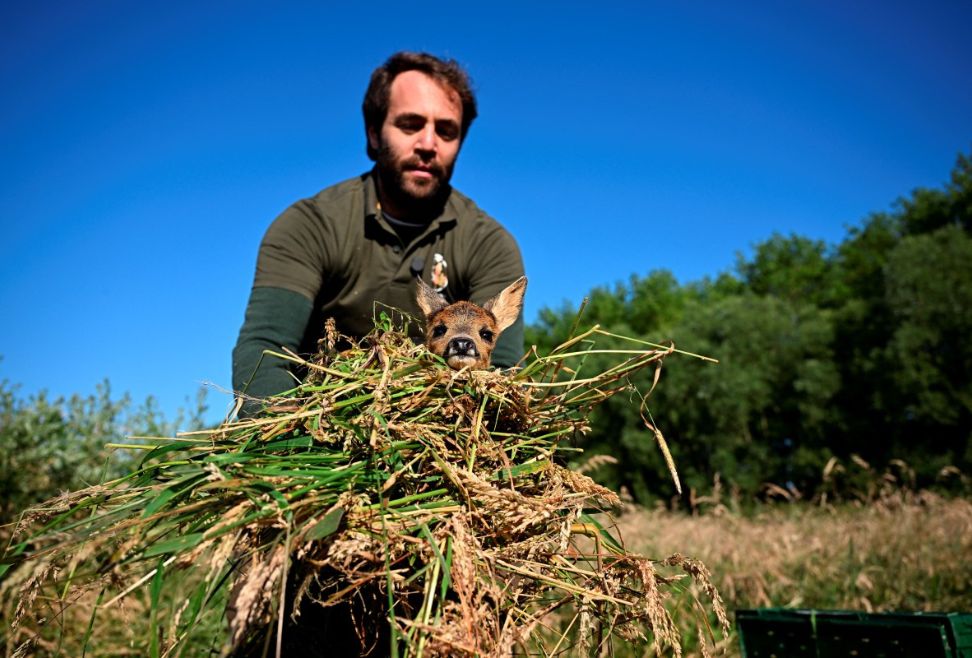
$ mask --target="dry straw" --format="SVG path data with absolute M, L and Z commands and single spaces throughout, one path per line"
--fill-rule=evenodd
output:
M 656 382 L 663 358 L 677 350 L 611 335 L 595 327 L 513 373 L 452 371 L 421 347 L 384 325 L 348 351 L 322 353 L 309 361 L 283 354 L 310 373 L 303 384 L 275 400 L 256 418 L 223 424 L 215 430 L 123 447 L 146 452 L 137 469 L 124 478 L 63 496 L 29 512 L 20 529 L 21 543 L 9 549 L 0 568 L 6 600 L 18 602 L 7 639 L 7 654 L 57 647 L 74 656 L 107 637 L 136 601 L 143 604 L 141 637 L 128 638 L 150 656 L 190 655 L 203 627 L 220 629 L 228 607 L 229 629 L 208 643 L 225 652 L 256 647 L 266 655 L 279 654 L 286 643 L 288 610 L 348 604 L 364 643 L 399 656 L 508 656 L 512 653 L 607 655 L 613 643 L 641 641 L 681 654 L 679 633 L 665 604 L 671 590 L 699 581 L 717 618 L 727 625 L 721 601 L 701 564 L 678 555 L 656 560 L 629 553 L 601 513 L 620 504 L 614 493 L 565 466 L 565 439 L 586 431 L 589 410 L 630 385 L 629 376 L 653 367 Z M 584 373 L 583 361 L 596 353 L 614 360 L 603 372 Z M 595 342 L 604 336 L 629 343 L 626 349 L 598 350 Z M 649 430 L 671 463 L 661 431 Z

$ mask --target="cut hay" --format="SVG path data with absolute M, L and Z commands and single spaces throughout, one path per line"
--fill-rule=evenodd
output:
M 654 367 L 656 383 L 663 358 L 676 350 L 590 330 L 510 375 L 491 371 L 455 372 L 403 335 L 384 327 L 343 353 L 324 351 L 309 362 L 284 354 L 309 372 L 307 379 L 252 419 L 225 423 L 215 430 L 124 447 L 145 451 L 139 466 L 128 477 L 62 496 L 28 512 L 18 530 L 23 541 L 6 552 L 0 571 L 9 630 L 6 654 L 57 649 L 67 655 L 110 653 L 93 645 L 122 642 L 143 655 L 172 656 L 237 651 L 284 655 L 291 611 L 347 605 L 364 646 L 402 656 L 607 655 L 614 642 L 643 642 L 681 654 L 679 633 L 665 605 L 667 593 L 693 579 L 709 597 L 708 606 L 726 630 L 726 613 L 703 565 L 678 555 L 656 560 L 628 553 L 602 513 L 620 505 L 616 494 L 565 466 L 569 439 L 587 429 L 586 418 L 592 407 L 629 386 L 629 375 Z M 607 355 L 615 364 L 596 374 L 569 367 L 594 354 Z M 606 336 L 629 343 L 626 349 L 597 350 L 594 341 Z M 660 431 L 649 424 L 649 431 L 672 464 Z

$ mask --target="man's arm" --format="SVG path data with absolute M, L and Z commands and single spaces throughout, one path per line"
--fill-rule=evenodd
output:
M 294 387 L 297 383 L 291 374 L 287 362 L 262 354 L 267 349 L 279 352 L 282 347 L 297 351 L 303 340 L 313 308 L 312 301 L 320 288 L 323 272 L 327 267 L 327 226 L 311 202 L 305 200 L 292 205 L 271 224 L 261 242 L 257 260 L 256 271 L 243 325 L 233 352 L 233 388 L 248 400 L 243 413 L 249 416 L 261 407 L 257 399 L 279 394 Z
M 262 354 L 266 350 L 280 351 L 282 347 L 296 352 L 305 332 L 312 309 L 312 302 L 302 295 L 282 288 L 266 287 L 256 287 L 252 289 L 245 316 L 232 357 L 232 374 L 233 390 L 247 399 L 241 411 L 243 417 L 252 415 L 260 409 L 261 403 L 253 398 L 265 398 L 293 388 L 297 384 L 285 360 Z

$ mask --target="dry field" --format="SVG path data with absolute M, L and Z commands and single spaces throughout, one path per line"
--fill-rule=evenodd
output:
M 630 508 L 617 521 L 628 548 L 651 555 L 668 555 L 676 551 L 698 558 L 707 565 L 729 609 L 778 606 L 869 611 L 972 611 L 972 499 L 947 499 L 928 492 L 899 491 L 867 504 L 815 505 L 808 503 L 764 505 L 750 515 L 732 513 L 719 504 L 704 514 L 694 515 Z M 738 639 L 733 636 L 719 646 L 729 656 L 739 656 Z M 692 606 L 695 593 L 689 584 L 677 606 Z M 682 628 L 687 637 L 697 632 L 692 628 Z M 687 622 L 692 615 L 676 615 Z M 648 651 L 629 654 L 651 656 Z
M 785 606 L 874 611 L 972 611 L 972 500 L 924 493 L 900 493 L 869 504 L 814 505 L 810 503 L 763 505 L 750 515 L 731 512 L 721 505 L 697 515 L 629 507 L 617 520 L 628 549 L 657 558 L 677 552 L 701 559 L 709 568 L 728 608 Z M 112 655 L 138 655 L 138 650 L 125 651 L 144 630 L 148 601 L 139 596 L 120 611 L 119 637 L 100 639 L 119 648 Z M 706 597 L 688 582 L 670 604 L 685 639 L 686 657 L 703 655 L 694 640 L 699 631 L 695 624 L 695 597 Z M 739 656 L 737 636 L 721 640 L 713 655 Z M 83 628 L 87 623 L 89 606 L 80 605 L 63 622 Z M 614 654 L 620 658 L 655 655 L 649 645 Z M 57 653 L 55 646 L 46 646 L 45 656 Z M 200 649 L 210 644 L 200 636 Z M 186 655 L 198 655 L 191 648 Z

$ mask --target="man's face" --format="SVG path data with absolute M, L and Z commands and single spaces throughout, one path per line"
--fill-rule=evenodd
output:
M 378 154 L 377 164 L 386 196 L 393 206 L 386 209 L 393 215 L 407 216 L 435 201 L 449 182 L 460 146 L 462 107 L 458 95 L 451 89 L 442 85 L 423 73 L 416 71 L 407 71 L 396 76 L 391 85 L 388 113 L 378 135 L 372 128 L 368 132 L 369 143 Z

